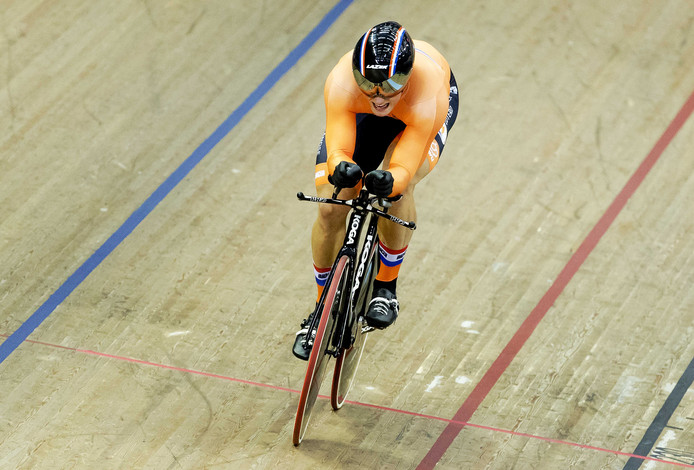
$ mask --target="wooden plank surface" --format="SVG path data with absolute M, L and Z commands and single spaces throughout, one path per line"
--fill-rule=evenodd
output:
M 32 334 L 0 364 L 0 466 L 8 468 L 416 468 L 480 382 L 694 91 L 694 11 L 687 1 L 590 2 L 406 2 L 350 5 L 329 30 Z M 0 40 L 0 121 L 6 130 L 0 142 L 0 335 L 16 331 L 217 127 L 322 19 L 335 2 L 50 2 L 4 2 Z M 437 460 L 437 468 L 544 469 L 624 468 L 633 452 L 692 362 L 694 226 L 690 216 L 694 190 L 694 129 L 690 118 L 668 142 L 657 162 L 529 338 L 473 411 L 469 422 Z M 350 403 L 336 414 L 320 399 L 303 445 L 292 447 L 291 431 L 305 365 L 290 354 L 293 337 L 314 296 L 308 237 L 316 208 L 294 200 L 296 191 L 312 192 L 313 161 L 324 123 L 322 84 L 331 67 L 368 27 L 386 18 L 398 18 L 414 36 L 434 44 L 449 59 L 460 88 L 460 113 L 438 168 L 418 188 L 419 225 L 402 268 L 398 291 L 403 313 L 392 329 L 371 334 Z M 654 457 L 694 465 L 692 393 L 686 390 L 652 449 Z M 679 468 L 650 460 L 642 468 Z

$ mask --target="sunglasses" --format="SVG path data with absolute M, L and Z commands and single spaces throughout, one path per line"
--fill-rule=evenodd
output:
M 391 97 L 401 92 L 403 87 L 408 81 L 410 74 L 397 73 L 385 81 L 378 83 L 371 82 L 360 74 L 357 70 L 353 70 L 353 74 L 357 84 L 362 91 L 368 96 L 371 97 L 377 95 L 387 97 Z

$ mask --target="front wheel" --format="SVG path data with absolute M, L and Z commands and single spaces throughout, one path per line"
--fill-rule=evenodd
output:
M 296 447 L 301 443 L 307 428 L 312 409 L 315 403 L 327 366 L 329 357 L 330 338 L 332 334 L 337 310 L 339 308 L 341 296 L 345 291 L 347 272 L 346 266 L 348 258 L 344 255 L 337 264 L 326 295 L 309 359 L 305 378 L 300 395 L 293 433 L 293 442 Z
M 378 251 L 374 248 L 378 245 L 377 239 L 371 248 L 370 259 L 363 281 L 363 286 L 358 295 L 354 313 L 358 317 L 352 326 L 352 332 L 354 340 L 351 346 L 347 349 L 342 350 L 335 364 L 331 390 L 331 405 L 334 410 L 339 410 L 343 405 L 349 392 L 354 384 L 357 369 L 363 353 L 367 336 L 366 331 L 372 330 L 366 324 L 362 316 L 366 312 L 367 304 L 372 294 L 372 280 L 376 273 Z

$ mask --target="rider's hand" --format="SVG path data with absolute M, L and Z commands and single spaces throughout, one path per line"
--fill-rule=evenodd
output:
M 367 174 L 365 180 L 365 185 L 369 192 L 379 197 L 387 197 L 392 193 L 394 181 L 392 174 L 388 171 L 384 170 L 374 170 Z
M 363 176 L 363 173 L 360 167 L 356 164 L 345 161 L 341 161 L 335 168 L 333 174 L 329 177 L 329 181 L 334 185 L 341 188 L 351 188 L 357 185 L 361 180 Z

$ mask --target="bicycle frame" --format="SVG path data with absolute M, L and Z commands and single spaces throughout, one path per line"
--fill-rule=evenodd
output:
M 378 240 L 377 227 L 377 217 L 368 213 L 362 214 L 355 210 L 351 214 L 343 246 L 338 254 L 338 259 L 345 255 L 349 258 L 347 284 L 350 288 L 346 305 L 346 311 L 339 312 L 343 317 L 342 321 L 338 320 L 335 325 L 339 329 L 333 337 L 333 345 L 336 349 L 331 352 L 334 357 L 338 356 L 343 349 L 349 349 L 354 339 L 352 332 L 355 322 L 359 315 L 363 315 L 364 305 L 369 296 L 371 286 L 370 279 L 374 266 L 366 266 L 373 261 Z M 359 241 L 362 240 L 361 233 L 366 224 L 366 233 L 359 249 Z M 363 217 L 367 218 L 367 223 L 363 222 Z
M 362 189 L 356 198 L 349 200 L 336 199 L 335 195 L 331 198 L 325 198 L 313 196 L 307 196 L 300 192 L 296 195 L 299 200 L 339 205 L 352 207 L 343 244 L 337 256 L 335 263 L 343 256 L 348 256 L 348 286 L 350 286 L 349 299 L 346 312 L 340 312 L 343 317 L 343 321 L 336 321 L 335 325 L 338 330 L 336 335 L 331 331 L 333 350 L 328 351 L 333 357 L 338 357 L 342 350 L 350 347 L 353 340 L 352 330 L 359 315 L 363 315 L 365 306 L 371 286 L 371 282 L 367 282 L 372 270 L 368 266 L 369 261 L 373 259 L 378 240 L 377 229 L 378 217 L 384 218 L 411 229 L 417 228 L 414 222 L 408 222 L 386 213 L 391 202 L 397 201 L 400 197 L 392 198 L 379 198 L 370 196 L 366 189 Z M 317 324 L 320 316 L 315 315 L 308 327 L 310 332 Z M 360 248 L 361 233 L 366 225 L 366 233 Z M 377 201 L 386 210 L 381 210 L 373 205 Z M 326 284 L 331 284 L 334 265 Z M 326 293 L 324 291 L 318 304 L 322 304 Z

